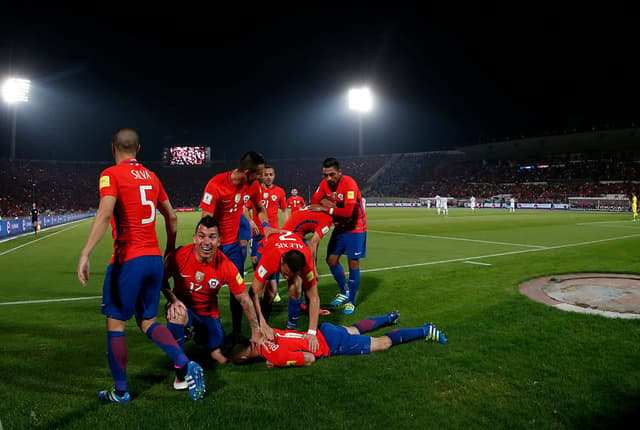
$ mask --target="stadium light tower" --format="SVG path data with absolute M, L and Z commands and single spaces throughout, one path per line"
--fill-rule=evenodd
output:
M 353 88 L 348 91 L 349 108 L 356 111 L 358 115 L 358 134 L 359 138 L 358 143 L 359 144 L 358 149 L 359 156 L 363 156 L 363 140 L 362 119 L 362 115 L 370 111 L 373 104 L 371 93 L 368 87 Z
M 8 78 L 3 82 L 2 89 L 2 94 L 4 101 L 13 108 L 12 123 L 11 149 L 10 154 L 10 159 L 12 162 L 15 158 L 16 136 L 17 110 L 17 104 L 27 102 L 29 101 L 30 80 L 17 78 Z

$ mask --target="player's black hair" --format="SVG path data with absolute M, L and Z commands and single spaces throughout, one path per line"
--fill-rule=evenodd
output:
M 243 171 L 248 170 L 249 172 L 253 172 L 257 171 L 260 164 L 265 164 L 265 160 L 262 154 L 258 152 L 254 151 L 249 151 L 241 157 L 239 166 L 239 170 Z
M 219 226 L 216 219 L 212 216 L 211 215 L 207 215 L 201 218 L 201 219 L 196 226 L 194 234 L 198 232 L 197 231 L 200 225 L 202 225 L 207 228 L 217 227 L 219 232 Z
M 329 157 L 324 160 L 323 164 L 323 168 L 329 168 L 333 167 L 337 170 L 336 171 L 340 170 L 339 164 L 338 160 L 334 157 Z
M 112 143 L 118 150 L 126 152 L 130 152 L 134 151 L 138 148 L 139 142 L 139 137 L 136 131 L 130 128 L 125 128 L 118 130 L 112 139 Z
M 266 163 L 264 167 L 265 171 L 267 169 L 273 169 L 275 174 L 276 170 L 272 165 L 267 165 Z
M 290 250 L 283 255 L 282 259 L 282 263 L 286 264 L 293 272 L 297 272 L 301 271 L 304 267 L 306 263 L 305 257 L 303 253 L 297 250 Z

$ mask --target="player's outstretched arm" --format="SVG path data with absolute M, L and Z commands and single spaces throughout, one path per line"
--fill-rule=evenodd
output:
M 107 231 L 116 203 L 116 197 L 108 195 L 101 198 L 96 216 L 93 221 L 87 240 L 83 249 L 78 263 L 77 272 L 78 278 L 81 284 L 86 288 L 86 283 L 89 279 L 90 268 L 89 259 L 91 253 Z
M 250 338 L 251 344 L 263 346 L 265 345 L 266 339 L 260 328 L 258 317 L 255 310 L 254 304 L 250 297 L 249 293 L 246 291 L 233 295 L 242 307 L 246 317 L 249 321 L 252 333 L 251 340 Z
M 169 200 L 168 199 L 160 203 L 158 209 L 163 216 L 165 221 L 165 226 L 167 235 L 167 239 L 165 251 L 165 256 L 170 252 L 172 252 L 175 248 L 178 224 L 178 219 L 176 214 Z

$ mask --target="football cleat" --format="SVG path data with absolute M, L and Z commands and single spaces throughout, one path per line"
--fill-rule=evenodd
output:
M 349 297 L 347 295 L 340 293 L 338 293 L 330 304 L 330 306 L 336 307 L 339 306 L 347 301 Z
M 190 397 L 194 400 L 198 400 L 203 398 L 206 391 L 206 387 L 204 381 L 203 369 L 196 363 L 191 360 L 188 364 L 187 372 L 185 378 L 186 383 L 187 381 Z
M 131 397 L 129 392 L 125 392 L 122 396 L 118 396 L 115 391 L 115 388 L 110 390 L 103 390 L 99 392 L 99 399 L 102 401 L 121 404 L 127 404 L 131 402 Z
M 343 314 L 346 315 L 350 315 L 354 313 L 355 311 L 355 305 L 349 302 L 347 302 L 344 307 Z
M 423 327 L 423 330 L 425 338 L 425 341 L 432 341 L 430 340 L 437 341 L 444 345 L 448 342 L 443 332 L 437 329 L 435 325 L 430 322 L 426 322 Z
M 387 314 L 387 322 L 389 325 L 393 325 L 398 324 L 399 314 L 400 316 L 399 311 L 395 310 Z
M 190 387 L 189 386 L 186 380 L 181 380 L 176 376 L 174 379 L 173 386 L 174 390 L 180 390 L 178 391 L 186 390 Z

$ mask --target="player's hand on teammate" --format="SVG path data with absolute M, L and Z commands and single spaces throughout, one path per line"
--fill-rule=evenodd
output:
M 278 233 L 285 231 L 271 227 L 263 227 L 265 238 L 268 238 L 270 235 Z
M 78 278 L 83 287 L 86 287 L 87 283 L 89 279 L 90 267 L 89 258 L 86 256 L 81 256 L 78 264 L 77 273 Z
M 265 324 L 261 327 L 261 331 L 267 341 L 271 341 L 275 340 L 275 335 L 274 331 L 270 326 Z
M 252 235 L 253 236 L 258 236 L 260 232 L 259 229 L 259 228 L 256 223 L 252 220 L 249 223 Z
M 305 334 L 305 338 L 307 338 L 309 346 L 310 352 L 314 353 L 318 350 L 319 346 L 319 343 L 317 338 L 316 335 L 308 334 L 309 333 Z
M 252 347 L 259 346 L 266 346 L 267 341 L 266 337 L 262 331 L 258 330 L 259 331 L 253 332 L 250 340 Z
M 187 309 L 183 302 L 178 299 L 170 304 L 168 308 L 166 317 L 168 321 L 179 321 L 183 319 L 187 314 Z
M 309 206 L 309 210 L 313 212 L 325 212 L 327 211 L 327 207 L 323 205 L 319 204 L 312 204 L 310 205 Z

